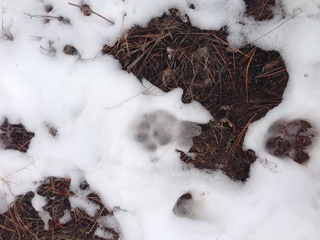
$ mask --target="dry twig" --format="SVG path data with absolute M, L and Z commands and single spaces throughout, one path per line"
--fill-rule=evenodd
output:
M 89 5 L 88 7 L 88 5 L 82 6 L 80 6 L 76 4 L 68 2 L 68 4 L 79 8 L 84 14 L 84 15 L 88 16 L 92 13 L 96 15 L 105 20 L 114 25 L 115 23 L 107 18 L 101 15 L 89 8 L 88 10 Z M 85 6 L 85 10 L 84 8 Z

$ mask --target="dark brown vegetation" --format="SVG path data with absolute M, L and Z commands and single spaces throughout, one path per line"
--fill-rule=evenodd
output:
M 83 240 L 104 239 L 94 235 L 95 231 L 99 224 L 98 221 L 101 216 L 112 216 L 112 212 L 109 212 L 102 203 L 99 197 L 93 193 L 87 194 L 87 199 L 101 207 L 96 213 L 94 217 L 89 216 L 83 209 L 78 208 L 72 209 L 69 201 L 69 197 L 75 195 L 70 189 L 70 179 L 60 179 L 51 177 L 45 180 L 43 184 L 38 188 L 37 192 L 40 196 L 45 197 L 47 204 L 42 208 L 49 213 L 51 218 L 48 223 L 50 229 L 44 230 L 45 226 L 38 213 L 31 204 L 31 201 L 34 196 L 34 192 L 29 192 L 22 196 L 19 196 L 14 205 L 5 213 L 0 215 L 0 240 L 34 240 L 34 239 L 49 240 L 53 239 L 60 240 Z M 119 240 L 119 234 L 116 229 L 104 225 L 103 230 L 107 232 L 111 236 L 108 240 Z M 70 221 L 64 224 L 59 223 L 59 218 L 64 216 L 66 212 L 70 212 Z M 85 182 L 81 184 L 80 188 L 90 188 Z
M 28 132 L 22 124 L 10 124 L 7 119 L 6 119 L 4 123 L 0 126 L 0 130 L 2 131 L 0 134 L 0 138 L 5 147 L 5 149 L 9 149 L 18 150 L 22 152 L 26 152 L 28 148 L 32 138 L 34 137 L 34 133 L 30 132 Z
M 140 79 L 145 78 L 165 92 L 180 87 L 184 90 L 183 101 L 187 103 L 193 100 L 199 101 L 210 111 L 215 119 L 208 124 L 202 126 L 203 132 L 200 136 L 195 138 L 192 152 L 198 153 L 194 160 L 182 155 L 182 160 L 202 169 L 221 169 L 233 179 L 244 181 L 248 176 L 250 164 L 256 159 L 253 151 L 242 151 L 243 138 L 250 123 L 261 118 L 271 109 L 278 105 L 282 100 L 282 94 L 286 86 L 288 76 L 281 56 L 276 52 L 267 52 L 250 45 L 241 49 L 233 49 L 226 40 L 227 35 L 226 28 L 218 31 L 204 31 L 192 26 L 189 21 L 185 22 L 181 20 L 181 13 L 173 9 L 169 14 L 165 14 L 160 18 L 153 19 L 145 29 L 137 26 L 129 30 L 126 35 L 113 46 L 104 46 L 103 53 L 112 55 L 119 60 L 124 70 L 134 73 Z M 263 13 L 263 9 L 254 9 L 261 18 L 272 17 L 269 13 Z
M 274 9 L 276 6 L 276 0 L 244 0 L 246 4 L 246 12 L 248 16 L 253 16 L 255 20 L 259 21 L 271 19 L 273 17 L 274 13 Z
M 53 177 L 49 177 L 38 187 L 37 194 L 45 198 L 47 204 L 43 208 L 44 211 L 48 212 L 51 218 L 48 222 L 49 229 L 45 231 L 45 225 L 39 214 L 33 207 L 31 202 L 34 197 L 35 193 L 29 192 L 24 195 L 19 196 L 12 207 L 6 212 L 0 215 L 0 240 L 30 240 L 36 239 L 47 240 L 51 239 L 64 240 L 78 240 L 105 239 L 94 235 L 95 231 L 99 225 L 98 220 L 104 216 L 112 216 L 112 213 L 107 210 L 101 201 L 98 195 L 92 192 L 87 195 L 87 199 L 96 204 L 100 207 L 94 217 L 89 216 L 84 210 L 79 208 L 71 209 L 71 205 L 69 201 L 69 197 L 75 195 L 70 189 L 70 179 L 57 178 Z M 2 143 L 6 149 L 11 149 L 23 152 L 27 152 L 30 143 L 35 133 L 28 132 L 22 124 L 11 124 L 6 120 L 0 127 L 1 132 L 0 137 Z M 110 237 L 109 240 L 119 240 L 119 230 L 107 226 L 103 226 L 103 231 L 107 232 Z M 59 224 L 59 219 L 63 217 L 68 211 L 70 214 L 70 220 L 64 224 Z M 85 181 L 78 186 L 82 190 L 87 190 L 91 188 Z M 47 126 L 50 134 L 55 137 L 58 131 L 53 127 Z

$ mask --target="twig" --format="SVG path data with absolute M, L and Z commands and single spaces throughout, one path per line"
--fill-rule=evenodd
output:
M 103 16 L 92 10 L 91 11 L 92 13 L 100 17 L 105 20 L 114 25 L 115 23 L 107 18 Z M 81 9 L 82 7 L 76 4 L 68 2 L 68 4 L 79 8 Z
M 67 18 L 65 18 L 61 16 L 53 16 L 37 15 L 33 15 L 26 13 L 24 13 L 25 15 L 31 17 L 29 18 L 45 19 L 55 19 L 62 22 L 66 24 L 70 24 L 70 20 Z

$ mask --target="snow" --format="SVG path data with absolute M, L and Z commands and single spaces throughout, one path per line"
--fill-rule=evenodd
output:
M 108 215 L 106 216 L 102 216 L 98 221 L 98 226 L 95 232 L 95 235 L 102 238 L 108 239 L 112 239 L 114 236 L 114 234 L 108 230 L 108 228 L 110 229 L 111 228 L 119 232 L 121 231 L 116 219 L 112 215 Z
M 194 3 L 195 9 L 190 8 L 191 1 L 179 0 L 154 1 L 148 0 L 134 0 L 87 1 L 93 10 L 115 22 L 114 25 L 94 15 L 87 17 L 67 1 L 3 0 L 0 4 L 2 11 L 2 37 L 0 41 L 0 120 L 8 118 L 10 123 L 22 123 L 28 130 L 36 133 L 26 154 L 0 148 L 0 211 L 5 212 L 17 195 L 35 190 L 44 179 L 50 176 L 71 178 L 71 185 L 74 190 L 84 179 L 100 197 L 109 210 L 113 210 L 121 232 L 121 238 L 127 240 L 187 239 L 260 240 L 267 239 L 320 240 L 320 155 L 319 138 L 317 134 L 309 151 L 310 159 L 305 165 L 300 165 L 289 159 L 278 159 L 265 150 L 265 137 L 269 128 L 275 121 L 282 120 L 288 121 L 302 118 L 310 122 L 315 129 L 319 129 L 320 73 L 320 43 L 319 1 L 303 0 L 282 0 L 284 15 L 277 8 L 274 20 L 258 22 L 244 15 L 245 5 L 243 1 L 200 0 Z M 112 44 L 133 25 L 145 26 L 152 17 L 160 16 L 171 7 L 179 8 L 181 12 L 188 15 L 193 25 L 205 29 L 218 29 L 225 25 L 231 35 L 227 38 L 233 46 L 250 43 L 267 50 L 278 50 L 284 59 L 290 78 L 282 103 L 260 120 L 250 125 L 245 140 L 244 148 L 253 149 L 259 157 L 250 169 L 250 178 L 244 183 L 232 181 L 219 171 L 213 172 L 200 171 L 182 163 L 175 149 L 179 147 L 179 140 L 159 145 L 156 151 L 149 151 L 132 137 L 136 120 L 147 114 L 166 111 L 174 122 L 194 122 L 192 126 L 208 122 L 212 116 L 198 103 L 183 104 L 181 100 L 182 90 L 178 88 L 166 94 L 145 80 L 141 83 L 135 76 L 122 71 L 119 63 L 110 56 L 99 55 L 103 43 Z M 92 216 L 97 207 L 85 201 L 85 193 L 80 193 L 71 200 L 73 207 L 82 207 Z M 187 214 L 174 214 L 179 197 L 189 193 L 193 198 L 184 201 Z M 52 18 L 47 24 L 42 17 L 29 17 L 32 15 L 64 16 L 71 20 L 69 25 Z M 68 44 L 75 46 L 80 56 L 68 56 L 63 53 L 63 47 Z M 104 231 L 104 223 L 109 219 L 101 219 L 96 235 L 108 237 L 109 233 Z M 44 204 L 43 199 L 36 195 L 32 203 L 39 212 Z M 52 12 L 46 13 L 43 6 L 49 3 L 53 5 Z M 55 137 L 50 134 L 50 127 L 58 131 Z M 44 222 L 49 217 L 42 212 Z M 184 132 L 176 127 L 172 131 Z M 182 148 L 186 152 L 190 146 Z M 7 39 L 12 35 L 13 41 Z

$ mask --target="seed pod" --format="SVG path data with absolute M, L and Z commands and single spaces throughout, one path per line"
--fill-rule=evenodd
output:
M 86 16 L 90 16 L 92 12 L 92 11 L 88 5 L 86 4 L 85 4 L 81 6 L 80 9 L 82 13 Z
M 48 4 L 44 6 L 44 9 L 46 13 L 48 13 L 52 11 L 53 10 L 53 6 L 50 4 Z
M 76 55 L 78 52 L 76 48 L 71 45 L 65 45 L 64 50 L 63 48 L 63 52 L 67 55 Z

